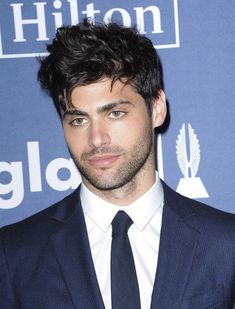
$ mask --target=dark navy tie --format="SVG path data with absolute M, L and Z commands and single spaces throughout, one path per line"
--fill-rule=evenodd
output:
M 129 239 L 127 233 L 129 228 L 133 222 L 129 216 L 123 211 L 118 211 L 112 222 L 112 235 L 111 258 L 111 283 L 112 309 L 140 309 L 140 300 L 138 284 L 134 262 L 133 256 Z

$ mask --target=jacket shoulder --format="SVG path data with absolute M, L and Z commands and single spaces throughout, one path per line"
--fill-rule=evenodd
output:
M 0 239 L 9 242 L 9 241 L 14 242 L 23 241 L 24 238 L 30 239 L 37 241 L 42 238 L 44 234 L 49 234 L 56 230 L 57 226 L 59 227 L 63 222 L 67 221 L 76 210 L 80 200 L 79 195 L 79 187 L 69 195 L 64 198 L 56 203 L 41 211 L 21 221 L 5 226 L 0 229 Z
M 183 196 L 173 190 L 163 182 L 165 201 L 166 206 L 172 211 L 177 214 L 178 217 L 186 222 L 195 228 L 203 232 L 208 233 L 212 230 L 215 235 L 222 235 L 227 236 L 231 239 L 231 235 L 235 236 L 235 214 L 229 213 L 192 199 Z

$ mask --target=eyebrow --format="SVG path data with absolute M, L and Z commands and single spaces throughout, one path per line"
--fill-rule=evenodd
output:
M 129 101 L 123 100 L 124 101 L 119 101 L 113 102 L 106 104 L 105 105 L 98 108 L 97 111 L 99 113 L 105 112 L 110 110 L 120 105 L 132 105 L 134 107 L 133 103 Z
M 130 105 L 134 107 L 135 107 L 133 103 L 130 101 L 122 100 L 124 101 L 121 101 L 111 102 L 102 106 L 97 108 L 97 113 L 100 114 L 104 112 L 110 111 L 111 110 L 116 107 L 120 105 Z M 65 111 L 63 115 L 63 120 L 66 116 L 71 115 L 84 116 L 88 116 L 88 113 L 77 108 L 73 108 L 75 109 L 69 109 Z
M 76 108 L 77 109 L 72 109 L 66 110 L 63 114 L 62 118 L 64 119 L 65 117 L 69 115 L 74 116 L 72 115 L 83 116 L 88 116 L 88 115 L 87 113 Z

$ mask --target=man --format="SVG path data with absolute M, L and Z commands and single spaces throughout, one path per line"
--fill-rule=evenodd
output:
M 235 308 L 235 217 L 181 196 L 161 182 L 155 169 L 154 130 L 162 125 L 166 116 L 166 101 L 162 86 L 162 80 L 159 59 L 151 42 L 132 28 L 124 28 L 114 24 L 95 26 L 86 20 L 79 25 L 59 28 L 55 38 L 48 48 L 49 56 L 41 60 L 39 79 L 43 87 L 49 91 L 62 121 L 65 137 L 70 153 L 81 174 L 83 184 L 69 196 L 55 205 L 19 223 L 3 228 L 0 233 L 0 308 L 6 309 L 15 308 L 76 308 L 87 309 L 110 308 L 134 309 L 157 308 L 162 309 L 182 308 Z M 116 231 L 125 220 L 129 222 L 124 232 Z

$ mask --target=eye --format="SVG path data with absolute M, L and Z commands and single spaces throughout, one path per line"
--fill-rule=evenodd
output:
M 72 126 L 82 126 L 86 124 L 87 124 L 88 120 L 85 118 L 80 117 L 78 118 L 73 119 L 70 123 Z
M 119 119 L 123 117 L 124 115 L 125 117 L 126 112 L 122 111 L 112 111 L 109 115 L 110 118 L 115 119 Z

